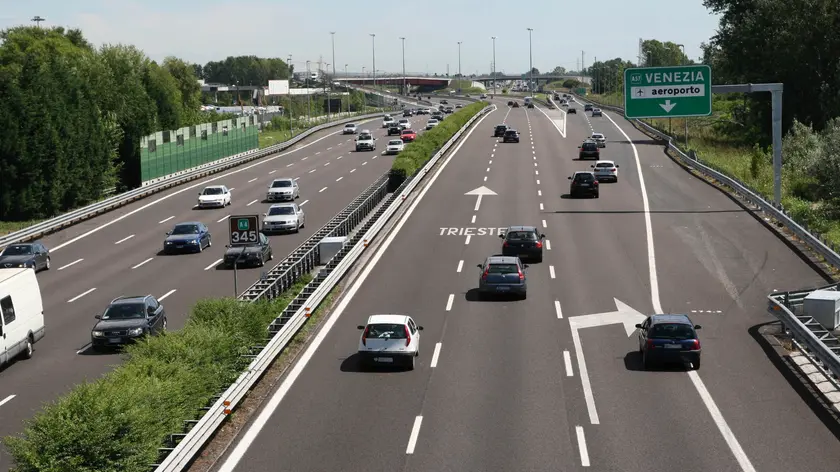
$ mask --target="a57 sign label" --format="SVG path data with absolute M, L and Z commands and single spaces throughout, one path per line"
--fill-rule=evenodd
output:
M 234 215 L 229 218 L 230 238 L 230 245 L 250 245 L 259 242 L 259 219 L 258 215 Z

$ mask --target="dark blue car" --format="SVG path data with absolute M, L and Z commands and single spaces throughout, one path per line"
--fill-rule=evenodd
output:
M 487 258 L 483 264 L 476 265 L 481 271 L 478 290 L 480 295 L 495 294 L 508 294 L 515 295 L 524 300 L 527 296 L 527 281 L 526 270 L 529 266 L 522 263 L 519 257 L 514 256 L 496 255 Z
M 163 250 L 165 254 L 172 254 L 188 252 L 202 252 L 204 248 L 212 246 L 210 230 L 201 222 L 184 222 L 176 224 L 172 230 L 166 233 Z
M 696 331 L 702 327 L 694 324 L 687 315 L 679 314 L 656 314 L 649 316 L 643 323 L 635 325 L 639 330 L 639 349 L 645 369 L 649 368 L 656 362 L 668 362 L 691 363 L 694 371 L 700 368 L 701 348 Z

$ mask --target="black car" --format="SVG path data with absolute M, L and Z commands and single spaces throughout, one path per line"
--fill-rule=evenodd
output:
M 94 351 L 109 347 L 116 347 L 132 343 L 141 338 L 148 335 L 156 335 L 166 330 L 167 322 L 165 309 L 156 298 L 151 295 L 143 296 L 125 296 L 114 299 L 102 315 L 96 315 L 97 322 L 91 330 L 91 346 Z
M 694 324 L 687 315 L 679 314 L 656 314 L 648 317 L 643 323 L 634 325 L 638 328 L 639 351 L 645 369 L 650 368 L 654 362 L 690 362 L 694 370 L 700 369 L 701 347 L 696 331 L 702 327 Z
M 513 129 L 509 129 L 505 131 L 503 138 L 503 142 L 505 143 L 510 142 L 514 142 L 519 143 L 520 141 L 520 136 L 518 131 Z
M 409 117 L 413 116 L 414 113 L 412 109 L 405 109 L 403 115 L 405 117 Z
M 388 125 L 387 134 L 388 136 L 395 135 L 400 135 L 402 130 L 401 126 L 397 123 L 396 122 Z
M 590 104 L 585 104 L 584 107 L 584 111 L 591 111 L 593 108 L 594 107 Z
M 579 148 L 579 159 L 593 158 L 598 159 L 600 156 L 600 150 L 597 143 L 594 141 L 584 141 Z
M 516 256 L 523 260 L 528 259 L 532 259 L 538 263 L 543 261 L 543 241 L 545 238 L 545 234 L 541 234 L 535 226 L 511 226 L 504 233 L 498 236 L 504 240 L 502 247 L 502 254 L 506 256 Z
M 507 125 L 502 124 L 496 125 L 494 131 L 494 137 L 503 137 L 507 129 L 508 129 Z
M 569 194 L 572 198 L 579 196 L 591 196 L 595 198 L 599 198 L 599 183 L 593 172 L 585 171 L 578 171 L 580 172 L 575 172 L 573 176 L 567 177 L 571 181 Z
M 273 252 L 268 237 L 262 233 L 258 233 L 259 239 L 258 243 L 240 246 L 229 246 L 224 256 L 223 260 L 226 267 L 231 267 L 245 265 L 262 267 L 266 261 L 273 259 Z
M 212 247 L 211 236 L 208 228 L 203 223 L 197 222 L 186 222 L 176 224 L 171 231 L 167 232 L 164 242 L 163 253 L 170 254 L 184 252 L 202 252 L 205 247 Z
M 576 114 L 576 108 L 572 107 L 569 107 L 567 111 L 567 113 L 572 114 Z
M 532 109 L 534 108 L 534 104 L 532 103 L 528 103 L 527 108 Z
M 22 243 L 9 245 L 0 254 L 0 268 L 33 268 L 36 272 L 50 269 L 50 254 L 48 249 L 40 242 L 33 242 L 31 243 Z
M 513 108 L 519 108 L 520 106 L 518 102 L 514 101 L 513 104 Z
M 514 102 L 515 101 L 510 100 L 512 101 L 508 101 L 507 105 L 511 107 L 513 106 Z
M 447 105 L 448 104 L 448 100 L 442 100 L 441 99 L 440 104 L 445 105 Z

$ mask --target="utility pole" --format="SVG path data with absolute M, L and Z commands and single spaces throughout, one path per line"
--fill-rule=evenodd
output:
M 402 57 L 403 79 L 403 83 L 402 92 L 404 95 L 408 95 L 408 92 L 406 86 L 406 80 L 405 57 L 405 37 L 401 37 L 398 39 L 401 39 L 402 43 Z
M 342 93 L 347 93 L 348 97 L 347 104 L 347 109 L 348 115 L 350 112 L 350 98 L 349 89 L 345 86 L 349 83 L 347 82 L 348 78 L 348 64 L 344 64 L 345 72 L 345 77 L 344 75 L 345 81 L 345 85 L 344 92 Z M 339 112 L 341 111 L 339 108 Z
M 331 36 L 332 46 L 332 77 L 329 84 L 329 90 L 333 90 L 334 85 L 336 77 L 335 66 L 336 66 L 335 57 L 335 36 L 336 32 L 332 31 L 334 32 L 330 32 Z M 331 103 L 330 98 L 328 95 L 328 120 L 329 118 Z M 339 107 L 339 113 L 341 112 L 340 105 Z
M 373 74 L 373 85 L 374 91 L 376 88 L 376 77 L 375 56 L 375 34 L 369 34 L 372 38 L 372 58 L 373 66 L 372 70 Z
M 688 151 L 688 143 L 689 137 L 688 122 L 689 118 L 687 116 L 684 120 L 685 126 L 685 139 L 686 151 Z M 677 46 L 682 48 L 683 55 L 687 61 L 687 57 L 685 53 L 685 45 L 683 44 L 678 44 Z M 681 59 L 681 61 L 680 62 L 684 64 L 685 60 Z
M 532 49 L 532 36 L 533 28 L 527 28 L 529 35 L 529 72 L 530 76 L 529 91 L 531 90 L 534 84 L 533 79 L 533 72 Z
M 461 61 L 461 47 L 462 41 L 457 41 L 458 47 L 458 77 L 459 83 L 458 81 L 459 86 L 458 88 L 460 91 L 460 86 L 462 78 Z
M 595 91 L 596 95 L 601 88 L 602 88 L 600 83 L 601 81 L 601 76 L 599 72 L 597 82 L 593 75 L 593 90 Z M 594 60 L 593 65 L 593 67 L 596 62 L 597 64 L 597 56 L 594 56 Z M 594 68 L 593 70 L 593 74 L 595 74 L 596 72 Z M 594 88 L 597 83 L 597 89 Z
M 40 23 L 44 21 L 46 21 L 47 20 L 43 18 L 37 15 L 30 20 L 34 22 L 35 22 L 37 27 L 40 28 Z
M 308 104 L 308 112 L 307 119 L 309 124 L 311 124 L 311 92 L 309 84 L 311 77 L 311 72 L 310 67 L 311 61 L 307 59 L 306 64 L 306 71 L 307 75 L 306 77 L 307 81 L 306 81 Z
M 586 75 L 585 70 L 585 52 L 581 50 L 581 75 L 584 88 L 586 84 L 585 79 Z
M 493 44 L 493 61 L 492 65 L 493 83 L 493 90 L 494 96 L 496 93 L 496 43 L 497 36 L 492 36 L 494 37 L 491 37 Z

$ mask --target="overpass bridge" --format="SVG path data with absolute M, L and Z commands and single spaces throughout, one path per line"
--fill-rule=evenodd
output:
M 569 75 L 535 75 L 533 78 L 536 83 L 548 83 L 557 81 L 576 80 L 584 83 L 591 84 L 591 77 L 585 77 Z M 496 81 L 503 81 L 526 80 L 530 79 L 529 74 L 522 74 L 518 75 L 497 75 L 495 78 Z M 494 79 L 494 77 L 489 75 L 471 77 L 469 80 L 486 83 L 491 83 Z

